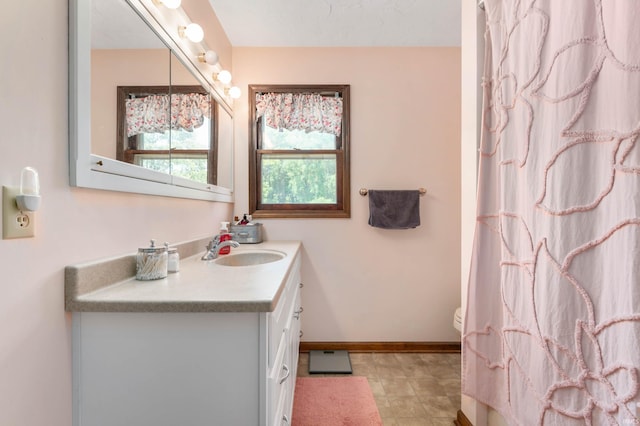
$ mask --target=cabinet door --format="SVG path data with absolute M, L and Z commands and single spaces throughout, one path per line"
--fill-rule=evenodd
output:
M 73 314 L 74 382 L 74 425 L 83 426 L 124 425 L 147 426 L 172 426 L 185 424 L 185 418 L 191 426 L 212 425 L 212 418 L 219 425 L 259 425 L 259 354 L 258 313 L 103 313 L 85 312 Z
M 277 406 L 276 412 L 272 426 L 289 426 L 291 423 L 291 413 L 287 414 L 285 412 L 285 408 L 287 396 L 284 392 L 280 396 Z
M 287 396 L 284 408 L 284 415 L 286 415 L 288 419 L 291 419 L 293 405 L 293 401 L 297 374 L 297 370 L 299 355 L 299 346 L 301 335 L 301 319 L 303 310 L 302 303 L 301 292 L 299 288 L 300 284 L 297 285 L 298 290 L 295 295 L 295 301 L 292 312 L 290 325 L 287 331 L 289 336 L 288 339 L 289 341 L 288 346 L 290 363 L 292 367 L 292 374 L 294 379 L 289 382 L 286 392 Z
M 290 367 L 289 355 L 290 357 L 289 346 L 288 342 L 289 338 L 288 333 L 285 331 L 282 335 L 275 360 L 274 366 L 271 370 L 268 379 L 268 406 L 271 411 L 267 414 L 271 425 L 281 425 L 284 405 L 287 399 L 286 396 L 289 390 L 289 383 L 296 377 L 292 377 L 292 370 Z
M 277 305 L 273 312 L 268 313 L 268 328 L 267 332 L 268 348 L 268 368 L 273 368 L 276 355 L 281 336 L 285 329 L 289 326 L 290 318 L 290 311 L 292 310 L 295 300 L 297 290 L 298 292 L 300 281 L 300 256 L 298 255 L 294 261 L 292 268 Z

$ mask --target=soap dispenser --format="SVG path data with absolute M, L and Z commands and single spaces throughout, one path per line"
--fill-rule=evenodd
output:
M 229 232 L 229 222 L 221 222 L 220 232 L 219 239 L 220 242 L 231 240 L 232 236 Z M 230 246 L 228 246 L 220 248 L 219 253 L 220 254 L 229 254 L 230 252 Z

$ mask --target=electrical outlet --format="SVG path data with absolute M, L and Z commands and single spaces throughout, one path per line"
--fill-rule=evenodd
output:
M 16 196 L 20 194 L 19 188 L 3 186 L 2 197 L 2 205 L 3 219 L 2 223 L 3 231 L 3 239 L 30 238 L 35 236 L 34 228 L 35 228 L 34 212 L 24 211 L 19 210 L 15 200 Z

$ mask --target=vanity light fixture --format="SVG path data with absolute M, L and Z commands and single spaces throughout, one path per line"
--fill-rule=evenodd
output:
M 168 8 L 169 9 L 177 9 L 181 4 L 181 0 L 153 0 L 153 3 L 158 6 L 162 5 Z
M 225 94 L 232 98 L 233 99 L 238 99 L 241 95 L 241 90 L 239 87 L 235 86 L 229 88 L 225 88 Z
M 219 58 L 218 55 L 215 51 L 209 50 L 204 53 L 202 53 L 198 56 L 198 60 L 201 62 L 206 63 L 213 66 L 217 64 L 219 62 Z
M 189 39 L 191 42 L 198 43 L 202 41 L 204 37 L 204 32 L 201 26 L 195 23 L 192 23 L 186 26 L 179 26 L 178 30 L 180 37 Z
M 213 79 L 218 81 L 223 84 L 226 85 L 230 83 L 232 79 L 232 76 L 230 72 L 225 70 L 221 70 L 221 71 L 217 73 L 213 73 Z

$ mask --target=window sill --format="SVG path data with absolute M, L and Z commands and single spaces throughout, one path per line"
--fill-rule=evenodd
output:
M 280 210 L 276 211 L 272 210 L 256 210 L 250 213 L 253 219 L 259 218 L 263 218 L 267 219 L 272 218 L 351 218 L 350 211 L 346 211 L 342 210 L 338 211 L 320 211 L 298 210 Z

